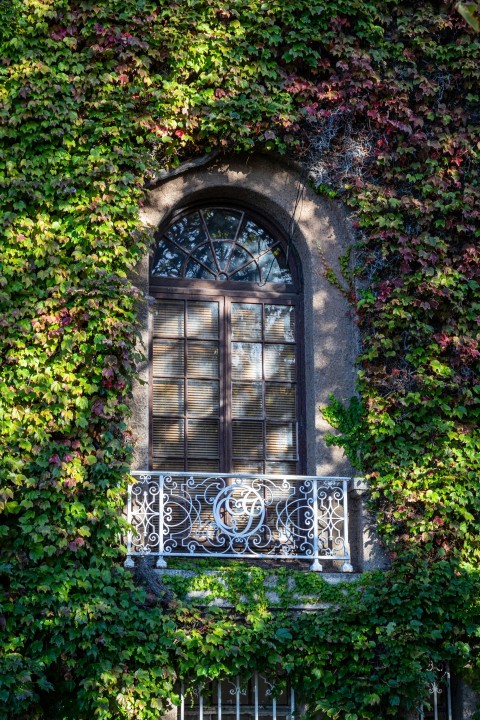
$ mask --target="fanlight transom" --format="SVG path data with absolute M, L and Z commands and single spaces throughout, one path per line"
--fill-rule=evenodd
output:
M 288 261 L 281 243 L 244 211 L 228 208 L 212 207 L 190 211 L 174 222 L 158 240 L 153 261 L 151 274 L 156 277 L 198 279 L 217 281 L 243 281 L 260 283 L 275 282 L 294 284 L 288 265 Z

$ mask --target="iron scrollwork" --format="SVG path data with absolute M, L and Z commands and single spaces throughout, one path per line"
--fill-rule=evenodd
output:
M 206 556 L 244 558 L 260 557 L 309 559 L 313 561 L 312 569 L 320 570 L 319 559 L 339 559 L 344 561 L 343 571 L 350 571 L 347 513 L 347 478 L 330 478 L 153 472 L 133 473 L 137 482 L 129 490 L 128 518 L 131 528 L 127 542 L 129 558 L 136 555 L 154 554 L 158 556 L 162 566 L 167 556 Z

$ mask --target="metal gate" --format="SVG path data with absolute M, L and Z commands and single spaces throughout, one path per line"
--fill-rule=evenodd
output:
M 222 681 L 209 681 L 201 685 L 191 687 L 186 683 L 181 683 L 180 696 L 181 701 L 177 716 L 178 720 L 261 720 L 295 720 L 295 694 L 293 688 L 287 688 L 277 692 L 273 683 L 259 673 L 255 673 L 247 682 L 238 677 L 226 679 Z

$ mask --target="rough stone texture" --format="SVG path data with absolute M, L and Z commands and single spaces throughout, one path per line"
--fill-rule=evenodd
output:
M 480 698 L 479 694 L 475 693 L 471 688 L 464 684 L 461 687 L 460 698 L 454 698 L 454 706 L 458 706 L 463 707 L 463 714 L 459 716 L 459 720 L 471 720 L 473 717 L 476 710 L 480 708 Z
M 368 486 L 363 478 L 353 478 L 349 492 L 349 520 L 350 540 L 352 551 L 352 565 L 362 571 L 387 569 L 390 565 L 386 552 L 376 533 L 374 521 L 364 504 L 368 493 Z
M 357 335 L 351 309 L 343 294 L 325 278 L 325 266 L 332 268 L 342 284 L 339 261 L 352 241 L 348 216 L 338 204 L 318 196 L 306 186 L 297 168 L 271 157 L 254 157 L 217 160 L 208 167 L 192 170 L 168 180 L 149 192 L 139 214 L 143 224 L 153 230 L 168 223 L 174 212 L 192 203 L 205 200 L 231 202 L 244 205 L 266 216 L 291 238 L 302 269 L 303 281 L 305 337 L 304 356 L 306 395 L 306 426 L 303 431 L 306 438 L 306 472 L 311 475 L 338 476 L 352 476 L 351 468 L 341 449 L 327 446 L 323 436 L 332 430 L 321 414 L 320 407 L 327 404 L 330 393 L 345 401 L 355 393 L 355 358 L 358 349 Z M 363 510 L 362 493 L 355 492 L 350 499 L 350 528 L 354 569 L 372 569 L 386 566 L 385 558 L 379 549 Z M 140 369 L 140 382 L 134 388 L 133 427 L 138 438 L 133 468 L 139 470 L 148 468 L 148 367 L 146 362 Z M 148 289 L 148 263 L 146 258 L 138 269 L 138 284 L 143 289 Z M 146 349 L 148 340 L 147 302 L 140 310 L 143 340 Z M 368 552 L 364 558 L 363 548 L 365 544 Z
M 148 385 L 142 383 L 148 383 L 149 372 L 147 355 L 149 326 L 148 300 L 138 302 L 138 321 L 142 339 L 139 339 L 138 350 L 145 356 L 145 360 L 141 363 L 138 369 L 139 381 L 135 382 L 133 390 L 133 399 L 130 406 L 132 415 L 131 422 L 135 437 L 135 447 L 132 470 L 143 470 L 149 467 L 148 445 L 149 431 L 148 402 Z M 136 269 L 132 279 L 138 289 L 144 293 L 146 298 L 148 298 L 149 268 L 149 259 L 146 255 Z
M 176 720 L 179 716 L 179 712 L 177 707 L 171 707 L 167 709 L 169 710 L 164 711 L 161 716 L 162 720 Z
M 160 576 L 165 575 L 184 577 L 184 578 L 193 577 L 200 574 L 205 575 L 219 576 L 220 581 L 222 573 L 218 570 L 196 570 L 160 568 L 153 571 Z M 330 584 L 335 585 L 344 582 L 355 582 L 361 578 L 361 573 L 321 573 L 322 580 Z M 265 581 L 266 586 L 274 588 L 277 581 L 275 575 L 268 575 Z
M 207 602 L 201 602 L 211 594 L 207 591 L 199 590 L 192 590 L 186 595 L 186 600 L 200 606 L 207 605 L 210 607 L 222 607 L 227 608 L 231 607 L 231 603 L 222 598 L 216 598 Z M 297 595 L 289 606 L 289 610 L 305 612 L 319 611 L 331 607 L 332 603 L 320 602 L 312 602 L 301 595 Z M 217 576 L 218 581 L 223 582 L 220 571 L 216 570 L 207 570 L 199 571 L 180 569 L 158 569 L 154 571 L 160 578 L 166 576 L 194 577 L 199 574 Z M 270 609 L 280 609 L 280 598 L 276 591 L 277 580 L 276 575 L 272 574 L 265 577 L 265 582 L 266 596 L 270 604 Z M 355 582 L 361 578 L 361 573 L 322 573 L 322 578 L 328 583 L 334 585 L 344 582 Z M 290 583 L 289 587 L 293 587 Z

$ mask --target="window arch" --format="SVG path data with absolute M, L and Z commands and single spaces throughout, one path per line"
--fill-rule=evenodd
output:
M 159 229 L 150 267 L 149 288 L 154 300 L 150 337 L 150 466 L 153 470 L 282 474 L 304 473 L 304 451 L 302 445 L 303 392 L 301 354 L 302 316 L 300 272 L 293 251 L 279 229 L 271 221 L 244 207 L 219 203 L 209 203 L 183 209 Z
M 214 280 L 217 281 L 244 281 L 264 284 L 268 282 L 293 284 L 294 282 L 285 251 L 280 240 L 263 227 L 247 212 L 229 207 L 205 207 L 189 211 L 173 222 L 163 234 L 158 238 L 151 271 L 153 277 L 163 277 Z

